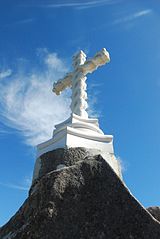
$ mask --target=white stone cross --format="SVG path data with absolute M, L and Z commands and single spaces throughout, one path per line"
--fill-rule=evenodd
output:
M 82 51 L 81 51 L 73 57 L 73 65 L 74 71 L 67 74 L 64 78 L 59 80 L 53 84 L 53 92 L 57 94 L 57 95 L 61 94 L 62 91 L 68 87 L 72 88 L 72 98 L 71 109 L 72 113 L 73 113 L 84 118 L 88 118 L 88 114 L 87 114 L 86 110 L 88 106 L 87 101 L 87 95 L 86 90 L 87 86 L 85 82 L 87 78 L 86 75 L 89 73 L 91 73 L 98 68 L 98 67 L 107 63 L 110 61 L 109 53 L 107 52 L 105 48 L 104 48 L 96 54 L 92 59 L 86 60 L 86 56 L 84 52 Z

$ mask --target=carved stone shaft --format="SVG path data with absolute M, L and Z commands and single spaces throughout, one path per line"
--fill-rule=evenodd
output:
M 87 114 L 86 110 L 88 106 L 87 101 L 87 95 L 86 90 L 87 86 L 85 82 L 87 78 L 79 69 L 80 66 L 83 65 L 86 60 L 86 56 L 81 50 L 77 55 L 73 57 L 73 65 L 75 68 L 75 73 L 72 78 L 72 100 L 71 107 L 72 113 L 74 113 L 82 117 L 87 118 L 88 118 L 88 114 Z
M 86 88 L 87 86 L 85 82 L 87 78 L 81 73 L 80 72 L 78 78 L 72 79 L 74 80 L 72 84 L 72 99 L 71 108 L 72 112 L 82 117 L 87 118 L 88 116 L 87 112 L 86 111 L 88 105 L 86 100 L 87 98 Z

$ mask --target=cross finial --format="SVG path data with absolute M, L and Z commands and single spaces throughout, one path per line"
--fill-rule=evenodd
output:
M 74 69 L 76 69 L 76 68 L 80 66 L 78 65 L 83 65 L 86 60 L 86 55 L 82 50 L 78 52 L 78 53 L 73 56 L 73 63 L 72 64 Z

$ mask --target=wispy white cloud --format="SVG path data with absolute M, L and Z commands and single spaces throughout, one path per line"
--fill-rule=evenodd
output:
M 29 176 L 25 176 L 25 177 L 23 181 L 23 186 L 27 188 L 31 188 L 30 187 L 32 183 L 32 174 L 31 172 Z
M 93 1 L 89 1 L 85 2 L 79 1 L 81 2 L 69 2 L 59 3 L 55 3 L 43 5 L 40 6 L 42 7 L 51 8 L 55 8 L 70 7 L 75 8 L 81 10 L 81 9 L 90 8 L 94 7 L 107 5 L 112 4 L 119 2 L 119 0 L 95 0 Z
M 70 95 L 69 91 L 63 92 L 60 96 L 56 96 L 52 91 L 53 82 L 59 79 L 69 70 L 64 62 L 64 60 L 60 59 L 56 53 L 50 52 L 46 49 L 39 49 L 37 55 L 40 59 L 41 65 L 37 67 L 31 66 L 29 67 L 25 60 L 18 61 L 17 71 L 15 70 L 8 81 L 0 81 L 0 120 L 3 125 L 17 130 L 23 137 L 26 144 L 34 146 L 51 138 L 53 130 L 55 125 L 67 119 L 70 114 Z M 94 90 L 94 95 L 92 92 L 92 96 L 89 96 L 89 106 L 88 111 L 90 116 L 93 117 L 97 116 L 97 111 L 95 115 L 95 107 L 97 99 L 97 90 Z M 27 64 L 27 72 L 25 70 L 25 64 Z M 2 127 L 2 132 L 0 130 L 0 133 L 5 133 Z M 28 72 L 29 68 L 31 72 Z
M 116 156 L 116 158 L 118 161 L 120 165 L 122 174 L 127 171 L 127 167 L 124 163 L 124 162 L 120 156 Z
M 5 78 L 11 76 L 12 72 L 12 70 L 11 69 L 7 69 L 7 70 L 0 71 L 0 80 Z
M 114 20 L 112 23 L 114 25 L 122 23 L 125 23 L 133 21 L 141 17 L 143 17 L 149 15 L 153 12 L 152 9 L 147 9 L 139 11 L 127 16 Z
M 94 91 L 94 94 L 90 95 L 89 96 L 89 101 L 90 103 L 88 107 L 88 113 L 90 117 L 95 118 L 99 118 L 101 115 L 101 113 L 99 109 L 96 110 L 95 107 L 97 105 L 98 99 L 97 101 L 97 97 Z
M 36 69 L 30 68 L 30 72 L 26 74 L 25 70 L 21 69 L 21 66 L 17 66 L 17 72 L 10 77 L 12 78 L 8 81 L 1 81 L 0 84 L 0 120 L 6 125 L 10 127 L 18 130 L 24 137 L 26 143 L 33 146 L 38 144 L 52 137 L 52 132 L 54 125 L 65 120 L 69 115 L 70 111 L 69 104 L 71 103 L 67 92 L 63 93 L 61 96 L 57 96 L 52 93 L 52 86 L 53 82 L 63 75 L 67 68 L 61 59 L 54 53 L 50 53 L 45 50 L 43 55 L 43 59 L 42 69 Z
M 28 18 L 24 19 L 19 19 L 21 20 L 11 22 L 6 24 L 0 27 L 8 27 L 22 25 L 31 23 L 35 20 L 32 18 Z
M 63 70 L 64 72 L 67 71 L 67 68 L 64 64 L 61 59 L 59 59 L 56 53 L 48 53 L 46 57 L 44 59 L 45 64 L 51 69 L 54 70 L 59 70 L 60 68 L 61 72 Z
M 23 180 L 22 179 L 20 184 L 18 183 L 14 183 L 6 182 L 8 183 L 0 182 L 0 186 L 9 188 L 18 190 L 27 191 L 30 189 L 32 182 L 32 174 L 31 172 L 29 176 L 25 176 Z
M 0 182 L 0 186 L 7 187 L 12 189 L 16 189 L 26 191 L 30 190 L 29 189 L 29 187 L 27 187 L 15 184 L 9 183 L 4 183 Z
M 18 24 L 16 25 L 20 24 L 24 24 L 31 23 L 35 20 L 32 18 L 26 18 L 28 19 L 24 19 L 14 22 L 12 23 L 14 24 Z
M 9 134 L 9 131 L 6 130 L 2 128 L 0 128 L 0 136 L 4 135 Z
M 88 89 L 88 96 L 89 100 L 88 111 L 89 116 L 94 118 L 98 118 L 103 115 L 102 114 L 101 109 L 100 110 L 97 106 L 98 102 L 98 98 L 100 97 L 100 93 L 101 94 L 99 89 L 98 88 L 102 86 L 102 83 L 93 83 L 93 82 L 89 84 Z
M 151 9 L 145 9 L 147 10 L 143 10 L 136 13 L 134 15 L 135 19 L 137 17 L 139 17 L 150 14 L 152 11 Z

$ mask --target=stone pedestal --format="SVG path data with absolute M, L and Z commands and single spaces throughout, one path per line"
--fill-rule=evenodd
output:
M 83 118 L 75 114 L 71 114 L 70 118 L 64 122 L 55 126 L 55 130 L 53 132 L 53 137 L 49 140 L 37 146 L 37 159 L 34 171 L 33 181 L 39 177 L 39 172 L 41 168 L 41 156 L 46 153 L 54 150 L 60 148 L 85 148 L 87 151 L 87 155 L 91 155 L 91 156 L 100 154 L 110 165 L 120 178 L 121 176 L 121 170 L 119 162 L 114 156 L 113 143 L 113 135 L 105 135 L 99 127 L 98 120 L 96 119 Z
M 55 126 L 55 129 L 53 133 L 53 138 L 37 146 L 37 157 L 38 157 L 47 152 L 59 148 L 63 148 L 68 147 L 66 148 L 77 147 L 81 147 L 97 149 L 108 152 L 109 153 L 113 153 L 113 136 L 111 135 L 105 135 L 99 127 L 98 120 L 96 119 L 89 119 L 83 118 L 75 114 L 72 114 L 70 118 L 64 122 Z

